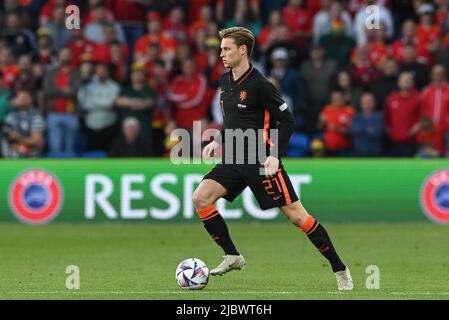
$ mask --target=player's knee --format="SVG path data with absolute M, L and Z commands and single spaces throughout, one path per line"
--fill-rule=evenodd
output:
M 306 221 L 308 217 L 308 214 L 302 213 L 299 211 L 289 215 L 289 219 L 291 223 L 298 227 L 301 227 Z
M 211 202 L 208 196 L 201 192 L 195 191 L 192 197 L 192 201 L 196 209 L 202 209 L 207 207 L 211 205 Z
M 301 216 L 297 215 L 297 216 L 290 217 L 289 219 L 291 223 L 298 227 L 299 227 L 303 225 L 305 221 L 304 220 Z

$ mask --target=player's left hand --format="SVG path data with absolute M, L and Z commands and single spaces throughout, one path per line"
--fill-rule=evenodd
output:
M 264 163 L 265 172 L 265 176 L 267 177 L 271 177 L 275 175 L 278 170 L 279 166 L 279 161 L 276 157 L 270 156 L 269 156 Z

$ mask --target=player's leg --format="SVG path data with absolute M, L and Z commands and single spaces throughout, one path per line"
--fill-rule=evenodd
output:
M 353 282 L 349 270 L 341 260 L 337 253 L 329 236 L 326 230 L 322 224 L 315 220 L 313 216 L 309 215 L 299 200 L 279 208 L 290 221 L 307 235 L 310 240 L 322 255 L 328 260 L 331 265 L 332 269 L 336 276 L 339 290 L 353 290 Z
M 240 255 L 232 241 L 225 221 L 215 207 L 215 202 L 221 197 L 225 196 L 228 192 L 220 183 L 210 179 L 205 179 L 200 184 L 195 191 L 192 199 L 195 207 L 203 223 L 205 228 L 211 236 L 214 241 L 221 247 L 226 255 Z
M 221 275 L 229 271 L 236 269 L 240 269 L 244 267 L 245 261 L 236 248 L 231 238 L 227 225 L 215 206 L 215 202 L 221 197 L 225 196 L 228 192 L 226 188 L 216 181 L 209 179 L 204 179 L 195 191 L 192 200 L 203 223 L 205 228 L 212 238 L 223 250 L 225 254 L 223 263 L 211 270 L 211 275 Z

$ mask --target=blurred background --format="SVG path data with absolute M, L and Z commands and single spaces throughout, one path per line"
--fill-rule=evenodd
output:
M 219 76 L 225 71 L 220 56 L 218 30 L 232 26 L 248 27 L 257 38 L 252 63 L 276 85 L 296 117 L 296 129 L 287 152 L 287 157 L 447 157 L 449 144 L 449 86 L 447 79 L 449 68 L 449 1 L 361 0 L 172 0 L 164 1 L 142 0 L 91 0 L 87 1 L 43 0 L 4 0 L 0 8 L 0 121 L 1 158 L 47 157 L 52 158 L 167 157 L 172 146 L 167 137 L 174 128 L 191 129 L 194 120 L 201 120 L 204 128 L 221 128 L 222 120 L 217 93 Z M 79 6 L 81 29 L 66 29 L 66 7 L 72 4 Z M 366 6 L 377 5 L 378 21 L 373 20 L 375 28 L 368 28 Z

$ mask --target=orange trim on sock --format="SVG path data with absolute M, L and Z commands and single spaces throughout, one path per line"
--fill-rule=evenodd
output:
M 216 213 L 204 218 L 202 218 L 202 220 L 203 222 L 208 220 L 220 214 L 218 211 Z
M 309 235 L 313 233 L 318 226 L 320 224 L 317 222 L 315 226 L 311 231 L 307 232 L 307 235 Z
M 209 206 L 209 207 L 201 209 L 197 209 L 198 215 L 199 215 L 201 219 L 207 218 L 210 215 L 216 211 L 217 211 L 214 204 L 213 204 Z
M 301 230 L 306 233 L 312 228 L 315 221 L 314 217 L 310 215 L 309 216 L 303 225 L 301 226 L 300 227 Z

